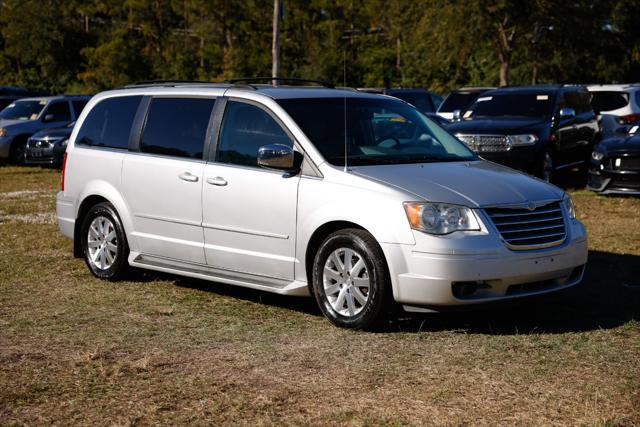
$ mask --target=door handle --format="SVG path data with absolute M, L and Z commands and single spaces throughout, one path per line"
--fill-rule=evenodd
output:
M 179 178 L 182 180 L 188 182 L 197 182 L 199 178 L 196 176 L 188 172 L 185 172 L 181 174 L 180 173 Z
M 212 185 L 221 186 L 225 186 L 227 185 L 227 181 L 223 178 L 218 176 L 219 177 L 211 178 L 207 178 L 207 183 Z

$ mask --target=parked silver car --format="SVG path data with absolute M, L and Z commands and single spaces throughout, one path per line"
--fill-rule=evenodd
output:
M 288 295 L 314 295 L 323 312 L 336 326 L 369 329 L 385 319 L 396 302 L 409 311 L 424 311 L 524 297 L 570 287 L 581 281 L 587 259 L 587 236 L 568 195 L 556 187 L 503 166 L 484 161 L 454 137 L 406 103 L 390 97 L 329 88 L 256 85 L 166 84 L 128 87 L 95 95 L 81 115 L 69 140 L 57 203 L 57 218 L 62 233 L 73 239 L 75 256 L 83 257 L 94 276 L 112 280 L 122 278 L 129 265 Z

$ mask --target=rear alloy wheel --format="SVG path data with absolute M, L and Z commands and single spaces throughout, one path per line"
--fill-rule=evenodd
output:
M 80 236 L 85 262 L 93 274 L 97 277 L 110 280 L 118 280 L 126 274 L 129 268 L 127 259 L 129 251 L 123 227 L 115 210 L 110 203 L 99 203 L 91 208 L 83 220 Z
M 313 269 L 313 288 L 317 303 L 325 316 L 333 323 L 338 326 L 357 329 L 372 329 L 379 325 L 387 316 L 391 302 L 390 282 L 385 260 L 381 249 L 373 237 L 367 232 L 357 229 L 345 229 L 330 235 L 322 244 L 315 257 Z

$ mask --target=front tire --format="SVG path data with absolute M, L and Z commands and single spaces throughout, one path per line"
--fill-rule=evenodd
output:
M 364 230 L 356 229 L 344 229 L 336 232 L 327 237 L 320 247 L 314 259 L 312 276 L 314 295 L 323 314 L 336 326 L 355 329 L 370 330 L 380 325 L 387 317 L 392 303 L 391 288 L 388 269 L 381 248 L 372 236 Z
M 88 212 L 83 220 L 80 232 L 81 244 L 85 262 L 94 276 L 108 280 L 118 280 L 123 278 L 129 271 L 128 259 L 129 249 L 121 222 L 113 206 L 107 202 L 94 205 Z
M 14 165 L 22 165 L 25 163 L 26 147 L 26 139 L 20 137 L 13 141 L 10 147 L 9 162 Z

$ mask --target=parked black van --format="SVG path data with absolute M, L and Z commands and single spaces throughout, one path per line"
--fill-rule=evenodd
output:
M 555 171 L 576 166 L 587 167 L 598 129 L 596 116 L 590 104 L 589 94 L 584 87 L 571 85 L 550 85 L 548 86 L 531 86 L 505 87 L 483 93 L 463 116 L 461 121 L 450 125 L 448 130 L 486 159 L 528 172 L 550 182 Z

